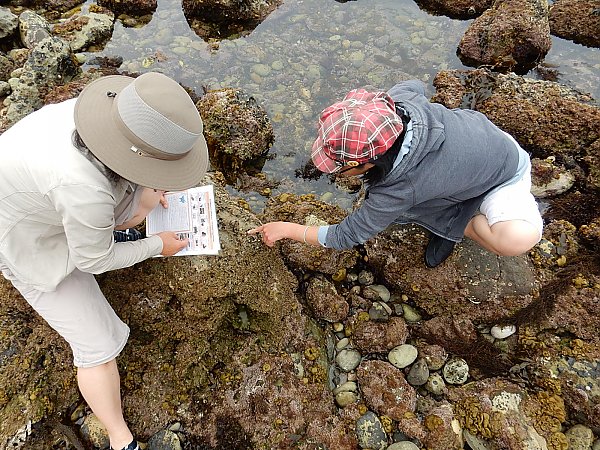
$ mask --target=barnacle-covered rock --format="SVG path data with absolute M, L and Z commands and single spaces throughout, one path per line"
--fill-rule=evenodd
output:
M 340 222 L 348 213 L 336 206 L 315 200 L 315 195 L 299 195 L 284 193 L 270 199 L 261 218 L 262 222 L 281 221 L 288 221 L 313 226 L 332 224 Z M 337 250 L 314 246 L 290 240 L 282 240 L 280 246 L 282 254 L 292 268 L 319 272 L 332 275 L 337 273 L 340 269 L 354 267 L 360 254 L 355 250 Z
M 227 88 L 209 91 L 197 102 L 197 106 L 204 123 L 204 135 L 207 141 L 210 159 L 213 166 L 224 173 L 227 178 L 235 180 L 236 174 L 248 162 L 266 154 L 274 139 L 273 129 L 266 112 L 258 103 L 255 98 L 240 90 Z

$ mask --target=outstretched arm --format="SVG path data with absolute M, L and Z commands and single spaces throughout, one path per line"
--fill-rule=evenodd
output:
M 319 226 L 309 226 L 288 222 L 281 222 L 271 222 L 260 226 L 248 231 L 248 234 L 261 234 L 263 242 L 268 246 L 271 247 L 278 241 L 282 239 L 292 239 L 299 242 L 307 243 L 313 245 L 320 245 L 317 236 Z

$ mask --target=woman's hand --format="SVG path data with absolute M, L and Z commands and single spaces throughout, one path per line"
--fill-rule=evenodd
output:
M 260 226 L 250 230 L 247 233 L 251 235 L 259 233 L 262 235 L 262 240 L 267 246 L 271 247 L 279 240 L 286 238 L 296 239 L 296 230 L 299 228 L 302 230 L 305 228 L 300 225 L 288 222 L 283 222 L 271 222 Z
M 168 202 L 165 195 L 167 191 L 158 190 L 154 190 L 160 195 L 159 200 L 159 202 L 164 209 L 168 208 Z
M 187 247 L 189 241 L 187 238 L 182 240 L 176 233 L 169 231 L 165 231 L 157 234 L 161 239 L 163 243 L 163 248 L 160 255 L 167 256 L 172 256 Z

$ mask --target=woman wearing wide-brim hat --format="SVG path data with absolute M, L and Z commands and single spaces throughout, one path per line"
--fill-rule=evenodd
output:
M 115 239 L 115 230 L 121 230 L 137 225 L 159 201 L 165 208 L 164 191 L 186 189 L 199 183 L 207 170 L 208 156 L 201 117 L 187 92 L 175 81 L 160 73 L 147 73 L 135 78 L 124 76 L 105 76 L 90 83 L 77 98 L 53 105 L 48 105 L 22 119 L 0 136 L 0 269 L 31 305 L 71 345 L 80 389 L 89 406 L 107 429 L 112 449 L 139 449 L 122 415 L 119 376 L 115 359 L 126 343 L 130 330 L 114 312 L 97 285 L 93 275 L 129 266 L 157 255 L 171 256 L 187 246 L 187 242 L 169 231 L 144 239 Z
M 345 249 L 364 242 L 394 223 L 417 223 L 431 232 L 431 238 L 425 252 L 425 265 L 436 268 L 452 253 L 455 243 L 467 236 L 486 249 L 499 255 L 518 255 L 527 251 L 540 240 L 542 233 L 542 219 L 535 200 L 531 193 L 531 167 L 529 156 L 512 137 L 497 127 L 481 113 L 471 110 L 449 109 L 426 99 L 423 84 L 415 80 L 399 83 L 387 92 L 369 92 L 363 89 L 353 90 L 341 101 L 325 109 L 320 116 L 318 135 L 313 145 L 311 157 L 318 170 L 340 176 L 364 176 L 366 181 L 366 196 L 363 204 L 339 224 L 319 227 L 282 222 L 272 222 L 253 229 L 248 233 L 261 233 L 264 242 L 270 246 L 284 238 L 335 249 Z

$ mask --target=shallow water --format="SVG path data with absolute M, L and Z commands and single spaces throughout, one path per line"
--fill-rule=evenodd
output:
M 325 177 L 315 180 L 306 180 L 294 174 L 308 161 L 311 146 L 314 139 L 318 115 L 323 108 L 343 97 L 348 90 L 363 86 L 385 90 L 397 82 L 411 78 L 425 81 L 429 96 L 435 92 L 430 82 L 439 70 L 465 68 L 456 56 L 456 48 L 470 21 L 453 20 L 443 16 L 433 16 L 423 11 L 411 0 L 362 0 L 340 3 L 330 0 L 287 1 L 246 37 L 221 41 L 216 50 L 195 34 L 184 17 L 179 0 L 159 0 L 158 7 L 150 23 L 140 28 L 126 28 L 117 20 L 111 41 L 96 55 L 124 57 L 121 69 L 141 72 L 156 70 L 163 72 L 201 93 L 203 88 L 235 87 L 253 95 L 268 112 L 275 130 L 275 142 L 263 167 L 266 176 L 282 182 L 273 192 L 315 193 L 346 208 L 350 208 L 350 196 L 338 189 Z M 558 81 L 591 94 L 599 100 L 600 51 L 553 37 L 553 46 L 544 63 L 558 73 Z M 264 204 L 265 198 L 255 193 L 243 194 L 256 211 Z M 538 77 L 533 70 L 528 76 Z

